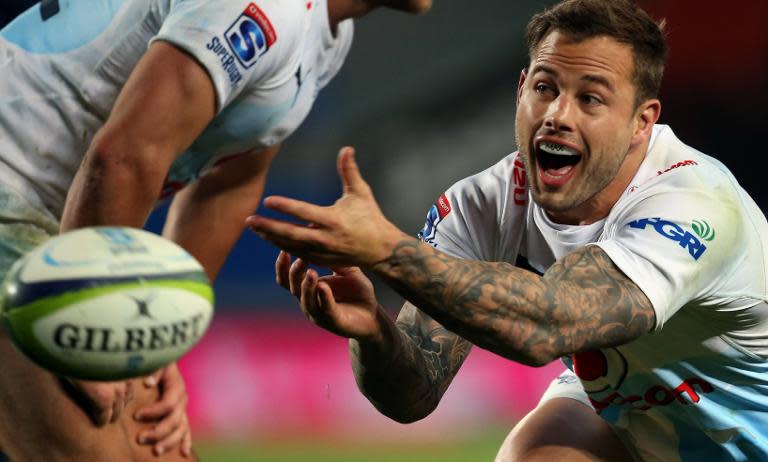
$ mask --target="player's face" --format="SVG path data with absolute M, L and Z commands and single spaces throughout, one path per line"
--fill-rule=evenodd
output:
M 524 161 L 534 200 L 556 220 L 566 223 L 582 223 L 594 218 L 596 208 L 607 211 L 604 192 L 622 181 L 629 182 L 639 161 L 628 166 L 627 155 L 636 142 L 637 112 L 634 107 L 635 87 L 631 80 L 634 64 L 631 48 L 603 35 L 576 43 L 555 30 L 542 41 L 525 75 L 521 77 L 516 118 L 516 136 L 519 149 Z

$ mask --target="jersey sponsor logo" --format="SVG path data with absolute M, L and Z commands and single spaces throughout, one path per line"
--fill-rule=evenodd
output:
M 707 241 L 712 241 L 715 237 L 715 231 L 706 221 L 702 220 L 692 220 L 692 228 L 697 235 L 703 239 Z
M 681 248 L 687 249 L 691 257 L 696 261 L 703 255 L 707 248 L 705 244 L 693 233 L 684 229 L 675 223 L 657 217 L 655 218 L 646 218 L 630 222 L 626 225 L 636 229 L 644 230 L 649 224 L 659 234 L 666 238 L 678 242 Z M 695 220 L 693 226 L 694 232 L 704 239 L 710 241 L 714 238 L 714 231 L 705 221 L 699 220 Z
M 657 171 L 657 176 L 661 175 L 674 169 L 675 169 L 686 166 L 698 165 L 698 163 L 692 160 L 683 160 L 685 161 L 678 162 L 674 164 L 662 171 Z
M 655 176 L 659 176 L 672 170 L 682 167 L 691 166 L 695 166 L 699 164 L 695 161 L 691 160 L 684 160 L 674 164 L 663 170 L 658 170 Z M 633 193 L 641 187 L 637 185 L 634 185 L 629 188 L 628 192 Z
M 239 17 L 227 30 L 224 34 L 229 47 L 241 65 L 245 68 L 251 67 L 277 40 L 276 32 L 269 19 L 257 5 L 250 3 Z
M 526 183 L 526 173 L 524 164 L 519 156 L 514 160 L 513 177 L 514 186 L 513 191 L 513 198 L 514 204 L 520 206 L 525 205 L 527 200 Z
M 445 194 L 442 194 L 433 206 L 428 211 L 424 227 L 418 234 L 418 238 L 427 243 L 437 248 L 435 241 L 437 227 L 442 220 L 451 212 L 451 205 Z
M 675 403 L 686 405 L 699 403 L 701 395 L 714 391 L 714 387 L 707 381 L 699 377 L 689 377 L 673 388 L 658 383 L 643 387 L 637 394 L 617 391 L 627 376 L 628 362 L 619 350 L 614 348 L 607 348 L 577 353 L 573 355 L 573 371 L 579 378 L 583 387 L 588 394 L 591 403 L 598 413 L 611 406 L 621 406 L 643 411 L 648 410 L 656 406 L 665 406 Z

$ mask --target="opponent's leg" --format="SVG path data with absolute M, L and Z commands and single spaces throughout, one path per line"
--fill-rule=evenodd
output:
M 539 405 L 517 424 L 505 440 L 496 458 L 496 462 L 536 462 L 567 461 L 572 462 L 615 461 L 631 461 L 632 458 L 609 425 L 588 406 L 572 398 L 554 398 Z
M 0 446 L 13 462 L 64 461 L 80 462 L 127 461 L 184 461 L 195 460 L 183 458 L 178 450 L 170 451 L 159 458 L 152 455 L 151 446 L 138 445 L 136 438 L 140 430 L 154 424 L 136 422 L 133 417 L 136 407 L 157 399 L 158 388 L 145 388 L 139 379 L 134 385 L 135 398 L 124 411 L 119 422 L 96 428 L 87 415 L 67 393 L 57 377 L 32 363 L 12 343 L 4 331 L 0 328 Z M 4 276 L 13 262 L 30 249 L 49 238 L 57 229 L 56 221 L 27 205 L 23 199 L 0 185 L 0 277 Z

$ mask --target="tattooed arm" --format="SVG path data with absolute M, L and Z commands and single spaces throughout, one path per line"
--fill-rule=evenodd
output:
M 265 205 L 274 210 L 314 224 L 310 227 L 260 216 L 249 216 L 248 225 L 261 236 L 293 254 L 315 263 L 330 266 L 360 266 L 370 268 L 383 278 L 405 298 L 449 330 L 474 344 L 524 364 L 542 365 L 560 356 L 574 352 L 626 343 L 650 331 L 655 323 L 655 312 L 645 294 L 615 266 L 605 252 L 596 246 L 587 246 L 556 262 L 542 277 L 509 264 L 456 259 L 405 234 L 383 216 L 367 183 L 362 179 L 351 148 L 343 148 L 338 159 L 338 169 L 344 188 L 343 196 L 331 206 L 324 207 L 281 197 L 266 198 Z
M 468 341 L 449 331 L 407 301 L 401 310 L 396 323 L 396 328 L 387 333 L 388 341 L 383 349 L 380 344 L 367 343 L 355 340 L 350 340 L 350 354 L 354 373 L 359 389 L 380 412 L 401 423 L 413 422 L 425 417 L 433 411 L 469 352 L 471 345 Z
M 507 263 L 494 263 L 454 259 L 414 239 L 404 239 L 396 245 L 390 257 L 373 266 L 374 270 L 401 294 L 447 328 L 477 345 L 513 360 L 530 365 L 542 365 L 565 354 L 626 343 L 650 331 L 655 324 L 655 312 L 645 294 L 616 267 L 604 251 L 599 246 L 588 246 L 576 251 L 557 262 L 542 276 L 515 267 Z

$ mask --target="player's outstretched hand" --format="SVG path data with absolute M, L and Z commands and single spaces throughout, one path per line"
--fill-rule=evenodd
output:
M 191 433 L 186 411 L 188 400 L 184 380 L 175 362 L 144 378 L 144 387 L 158 387 L 160 394 L 160 400 L 138 409 L 134 415 L 135 419 L 141 422 L 154 422 L 152 428 L 140 432 L 137 438 L 138 444 L 152 445 L 154 454 L 160 455 L 178 447 L 182 455 L 186 457 L 190 457 L 192 446 Z
M 118 421 L 127 404 L 133 399 L 134 391 L 132 381 L 100 382 L 66 379 L 62 380 L 69 392 L 73 393 L 75 399 L 83 408 L 96 426 L 100 427 Z
M 370 266 L 389 257 L 397 242 L 410 238 L 384 217 L 368 185 L 364 180 L 354 159 L 354 149 L 345 146 L 338 155 L 337 168 L 343 187 L 343 194 L 333 205 L 325 207 L 279 196 L 272 196 L 265 199 L 264 203 L 267 208 L 292 216 L 306 223 L 310 226 L 254 215 L 247 218 L 246 223 L 255 233 L 291 254 L 300 257 L 306 261 L 328 267 Z
M 307 318 L 319 326 L 340 336 L 362 340 L 371 340 L 381 335 L 381 315 L 386 316 L 377 301 L 372 283 L 358 267 L 342 267 L 332 268 L 333 274 L 320 276 L 315 269 L 309 268 L 303 259 L 299 258 L 292 262 L 289 254 L 281 250 L 275 265 L 277 283 L 290 292 L 299 300 L 301 309 Z

